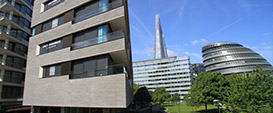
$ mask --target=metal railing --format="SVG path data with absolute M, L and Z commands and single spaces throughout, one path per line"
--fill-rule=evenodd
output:
M 124 38 L 124 33 L 121 29 L 120 31 L 113 32 L 105 35 L 100 36 L 95 38 L 80 42 L 73 44 L 71 47 L 72 50 L 78 49 L 94 45 L 100 43 L 106 42 L 117 39 L 122 38 Z
M 123 4 L 122 0 L 118 0 L 116 1 L 115 1 L 104 6 L 97 9 L 86 14 L 75 18 L 74 21 L 75 23 L 86 19 L 99 14 L 110 10 L 118 7 L 122 6 Z
M 71 75 L 70 73 L 69 79 L 84 78 L 89 77 L 102 76 L 114 74 L 125 73 L 127 73 L 127 71 L 126 67 L 122 64 L 117 64 L 119 65 L 111 65 L 104 67 L 101 68 L 96 70 L 95 69 L 90 71 L 80 72 L 81 73 L 73 72 L 73 70 Z

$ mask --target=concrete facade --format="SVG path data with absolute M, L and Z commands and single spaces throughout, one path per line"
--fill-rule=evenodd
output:
M 23 105 L 28 106 L 35 106 L 39 107 L 46 106 L 58 107 L 91 108 L 127 108 L 127 106 L 131 104 L 133 97 L 132 85 L 133 81 L 132 72 L 130 36 L 127 4 L 127 0 L 114 0 L 108 3 L 112 6 L 106 11 L 92 16 L 78 22 L 75 22 L 75 12 L 81 7 L 92 2 L 97 2 L 97 0 L 65 0 L 50 8 L 51 9 L 44 10 L 45 4 L 49 1 L 41 0 L 35 0 L 33 14 L 32 27 L 35 28 L 37 33 L 40 26 L 46 24 L 44 23 L 51 20 L 63 14 L 66 21 L 66 14 L 72 14 L 74 18 L 55 27 L 45 31 L 39 31 L 39 33 L 30 38 L 29 51 L 28 57 L 29 59 L 27 63 L 24 97 Z M 120 73 L 116 73 L 100 76 L 70 79 L 72 68 L 68 68 L 67 68 L 65 73 L 70 73 L 52 77 L 44 77 L 43 74 L 44 67 L 49 65 L 62 64 L 67 62 L 73 62 L 69 66 L 71 67 L 74 61 L 75 61 L 107 54 L 111 57 L 113 65 L 118 64 L 123 64 L 126 71 Z M 72 46 L 74 42 L 72 40 L 77 32 L 78 33 L 103 24 L 109 24 L 112 33 L 120 31 L 123 33 L 122 37 L 82 48 L 73 50 Z M 61 49 L 47 53 L 41 54 L 41 45 L 48 42 L 52 41 L 62 39 L 63 45 Z M 73 43 L 68 46 L 64 47 L 66 37 L 72 36 L 68 39 Z M 113 8 L 116 3 L 123 3 L 120 6 Z M 109 36 L 113 36 L 109 32 Z

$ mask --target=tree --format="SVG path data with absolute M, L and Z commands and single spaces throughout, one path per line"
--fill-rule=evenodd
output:
M 151 101 L 151 96 L 148 91 L 146 87 L 142 87 L 140 88 L 139 88 L 135 94 L 134 98 L 134 102 L 137 104 L 145 104 L 146 105 L 150 103 Z
M 180 97 L 179 94 L 175 93 L 171 98 L 171 101 L 174 102 L 179 102 L 180 101 Z
M 157 88 L 154 92 L 153 91 L 152 98 L 154 102 L 159 102 L 157 103 L 161 104 L 169 99 L 170 95 L 169 92 L 167 92 L 165 87 L 159 87 L 161 88 Z
M 141 85 L 134 83 L 133 85 L 133 89 L 134 93 L 132 94 L 136 95 L 135 94 L 141 86 Z
M 252 72 L 239 75 L 233 75 L 230 78 L 231 89 L 229 91 L 228 95 L 228 99 L 225 103 L 230 109 L 233 112 L 241 112 L 262 113 L 272 113 L 273 111 L 273 79 L 272 72 L 266 71 L 260 68 L 258 68 Z
M 189 94 L 184 97 L 184 99 L 187 103 L 189 105 L 193 105 L 198 106 L 202 104 L 205 104 L 205 108 L 207 112 L 207 104 L 212 104 L 213 102 L 213 100 L 219 100 L 220 102 L 225 100 L 225 90 L 228 86 L 229 85 L 227 81 L 225 80 L 225 76 L 219 73 L 204 72 L 206 73 L 201 73 L 196 77 L 195 82 L 192 86 L 189 92 Z

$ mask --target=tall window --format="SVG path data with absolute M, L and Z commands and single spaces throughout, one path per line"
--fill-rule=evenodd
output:
M 4 76 L 4 82 L 18 83 L 22 83 L 24 80 L 24 73 L 11 71 L 5 71 Z
M 43 77 L 49 77 L 54 76 L 61 75 L 61 66 L 62 65 L 59 64 L 55 65 L 47 66 L 43 67 Z

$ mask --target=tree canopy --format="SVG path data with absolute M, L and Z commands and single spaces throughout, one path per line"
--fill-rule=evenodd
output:
M 192 105 L 197 106 L 203 104 L 212 104 L 214 100 L 218 100 L 223 106 L 226 110 L 233 112 L 249 112 L 256 113 L 260 112 L 265 113 L 273 112 L 273 79 L 272 72 L 264 70 L 258 67 L 257 69 L 247 73 L 241 74 L 237 74 L 229 75 L 225 76 L 219 73 L 212 73 L 208 72 L 199 74 L 196 78 L 194 83 L 191 88 L 189 94 L 184 97 L 184 99 L 188 105 Z
M 154 102 L 159 102 L 157 103 L 161 104 L 169 99 L 170 95 L 169 92 L 167 92 L 165 87 L 159 87 L 161 88 L 157 88 L 152 94 L 152 98 Z

